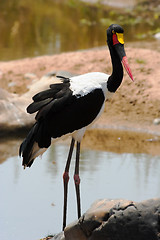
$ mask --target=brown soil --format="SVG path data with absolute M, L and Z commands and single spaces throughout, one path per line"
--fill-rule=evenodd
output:
M 96 126 L 100 129 L 102 129 L 136 130 L 136 132 L 142 132 L 152 133 L 156 135 L 160 135 L 160 125 L 154 125 L 153 120 L 160 117 L 160 105 L 159 101 L 160 97 L 160 51 L 138 48 L 131 48 L 127 47 L 126 51 L 135 81 L 131 81 L 125 71 L 123 83 L 117 91 L 112 99 L 106 103 L 105 111 L 102 117 L 98 121 Z M 95 71 L 111 73 L 111 63 L 108 49 L 103 47 L 103 48 L 94 49 L 83 51 L 64 53 L 51 56 L 44 56 L 7 62 L 0 62 L 0 87 L 6 89 L 11 92 L 14 92 L 18 94 L 22 94 L 27 91 L 28 87 L 32 82 L 33 80 L 24 77 L 26 73 L 34 73 L 39 78 L 48 72 L 55 70 L 65 70 L 71 72 L 80 74 L 88 72 Z

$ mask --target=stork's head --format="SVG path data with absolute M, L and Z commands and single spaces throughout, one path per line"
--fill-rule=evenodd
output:
M 133 78 L 128 62 L 124 48 L 124 32 L 123 28 L 119 25 L 115 24 L 111 24 L 107 30 L 107 40 L 108 46 L 114 49 L 115 49 L 116 52 L 127 72 L 132 81 L 134 81 Z

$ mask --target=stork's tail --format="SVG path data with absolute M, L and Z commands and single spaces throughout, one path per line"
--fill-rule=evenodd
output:
M 19 156 L 21 156 L 23 157 L 22 166 L 23 164 L 24 168 L 26 167 L 31 167 L 31 166 L 33 163 L 35 158 L 42 154 L 46 149 L 47 148 L 40 148 L 38 144 L 37 140 L 36 140 L 39 127 L 37 121 L 32 128 L 27 136 L 22 143 L 19 150 Z

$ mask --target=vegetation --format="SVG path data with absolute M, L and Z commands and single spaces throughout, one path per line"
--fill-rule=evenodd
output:
M 3 60 L 14 59 L 29 56 L 33 56 L 47 54 L 52 54 L 58 52 L 89 48 L 90 47 L 105 45 L 105 37 L 106 39 L 104 28 L 107 28 L 111 23 L 115 22 L 123 26 L 127 30 L 125 36 L 127 41 L 152 38 L 153 34 L 159 32 L 160 11 L 156 4 L 157 1 L 150 1 L 139 4 L 133 9 L 117 9 L 102 5 L 99 0 L 97 4 L 84 3 L 78 0 L 38 0 L 34 1 L 30 0 L 2 0 L 0 7 L 0 30 L 1 34 L 0 43 L 0 48 L 1 52 L 0 59 Z

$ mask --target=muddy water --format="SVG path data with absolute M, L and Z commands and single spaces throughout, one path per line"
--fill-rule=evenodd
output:
M 118 10 L 99 7 L 88 6 L 81 2 L 77 1 L 58 1 L 54 0 L 52 1 L 48 0 L 44 1 L 39 0 L 35 1 L 29 0 L 19 1 L 21 0 L 13 1 L 7 0 L 0 4 L 0 31 L 1 35 L 0 42 L 0 60 L 9 60 L 42 55 L 49 55 L 66 51 L 71 51 L 101 46 L 105 45 L 106 41 L 106 28 L 112 23 L 116 22 L 122 25 L 125 29 L 125 41 L 132 41 L 137 40 L 137 38 L 145 36 L 146 32 L 159 27 L 159 21 L 157 26 L 144 21 L 143 17 L 139 16 L 132 16 L 132 12 L 130 13 L 131 17 L 127 18 Z M 123 7 L 124 10 L 134 6 L 134 4 L 140 1 L 132 0 L 111 1 L 109 0 L 104 2 L 109 4 Z M 147 34 L 145 39 L 148 39 Z
M 49 148 L 42 158 L 38 158 L 30 169 L 22 170 L 21 161 L 17 155 L 18 147 L 21 141 L 12 139 L 6 142 L 1 142 L 0 187 L 1 196 L 0 207 L 0 239 L 7 240 L 13 239 L 20 240 L 32 240 L 39 239 L 49 234 L 53 234 L 61 231 L 62 221 L 63 191 L 63 187 L 62 176 L 68 151 L 68 141 L 65 143 L 58 143 Z M 96 133 L 90 134 L 84 139 L 84 143 L 82 148 L 80 166 L 82 212 L 86 211 L 94 200 L 102 198 L 122 198 L 137 201 L 156 197 L 160 197 L 160 154 L 158 150 L 159 143 L 156 137 L 149 135 L 133 135 L 119 134 L 114 134 L 110 142 L 106 135 L 102 136 L 102 132 L 99 132 L 99 138 Z M 75 191 L 72 177 L 74 170 L 75 155 L 74 155 L 70 171 L 69 196 L 68 217 L 67 222 L 69 223 L 76 219 Z M 124 135 L 127 139 L 124 143 Z M 137 137 L 139 140 L 136 144 Z

